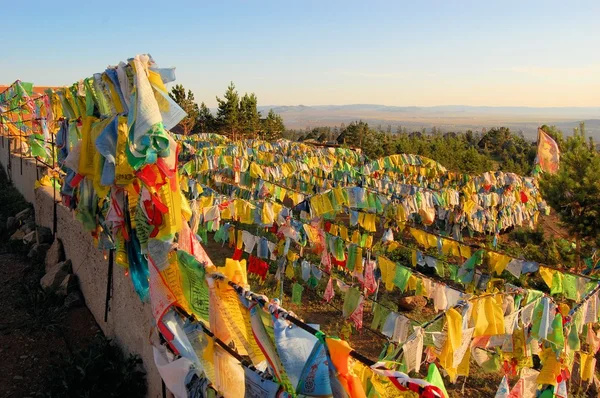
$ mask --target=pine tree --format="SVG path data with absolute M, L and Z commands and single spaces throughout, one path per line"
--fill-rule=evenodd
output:
M 254 138 L 260 129 L 260 114 L 257 109 L 257 96 L 253 93 L 249 95 L 246 94 L 241 98 L 239 106 L 239 124 L 241 135 L 247 138 Z
M 200 106 L 198 119 L 197 120 L 196 128 L 197 132 L 202 133 L 207 133 L 212 132 L 216 129 L 215 122 L 215 118 L 212 114 L 209 108 L 208 108 L 203 101 Z
M 180 84 L 173 87 L 169 95 L 188 115 L 180 121 L 179 125 L 182 127 L 184 135 L 189 135 L 193 130 L 199 114 L 199 109 L 197 103 L 195 102 L 193 93 L 189 89 L 187 92 L 187 96 L 184 86 Z
M 367 123 L 362 121 L 350 123 L 342 132 L 338 137 L 338 143 L 361 148 L 371 134 L 369 127 Z
M 586 140 L 584 125 L 581 125 L 579 129 L 575 129 L 574 135 L 567 138 L 563 145 L 559 169 L 556 174 L 544 174 L 540 181 L 540 187 L 544 198 L 547 202 L 559 215 L 561 223 L 576 239 L 577 257 L 576 261 L 579 266 L 579 254 L 581 242 L 600 245 L 600 156 L 593 143 Z
M 235 140 L 238 138 L 239 132 L 239 97 L 238 93 L 235 89 L 235 84 L 231 82 L 226 91 L 223 99 L 216 97 L 218 104 L 217 117 L 216 119 L 220 129 L 224 134 Z
M 263 139 L 270 141 L 276 140 L 282 137 L 283 132 L 285 128 L 282 117 L 274 112 L 271 108 L 266 118 L 263 122 Z

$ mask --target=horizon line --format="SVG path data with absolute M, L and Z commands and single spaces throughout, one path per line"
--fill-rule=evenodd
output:
M 276 104 L 262 105 L 258 105 L 258 107 L 282 107 L 286 106 L 290 107 L 301 106 L 309 107 L 330 106 L 382 106 L 387 107 L 410 108 L 423 108 L 446 107 L 470 107 L 474 108 L 478 107 L 483 108 L 531 108 L 546 109 L 569 108 L 577 108 L 581 109 L 590 108 L 596 108 L 600 109 L 600 105 L 576 106 L 563 105 L 561 106 L 541 106 L 519 105 L 475 105 L 455 104 L 433 105 L 389 105 L 373 103 L 357 103 L 335 104 L 331 103 L 329 104 L 313 105 L 301 104 L 288 105 Z

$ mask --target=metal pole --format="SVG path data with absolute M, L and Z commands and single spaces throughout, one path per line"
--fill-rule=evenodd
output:
M 56 189 L 56 182 L 54 178 L 52 179 L 53 193 L 53 238 L 56 238 L 57 230 L 57 212 Z M 52 133 L 52 139 L 51 143 L 52 147 L 52 174 L 54 174 L 56 166 L 55 161 L 56 156 L 55 151 L 55 137 Z
M 112 293 L 113 266 L 114 264 L 114 249 L 109 249 L 108 270 L 107 281 L 106 292 L 105 307 L 104 322 L 107 322 L 108 314 L 110 306 L 110 301 Z

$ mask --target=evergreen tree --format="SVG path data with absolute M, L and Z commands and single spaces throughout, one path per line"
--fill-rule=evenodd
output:
M 184 135 L 189 135 L 193 130 L 199 114 L 199 109 L 197 103 L 195 102 L 193 93 L 189 89 L 186 94 L 185 88 L 180 84 L 176 84 L 171 90 L 169 95 L 188 115 L 182 119 L 179 124 L 182 128 Z
M 369 137 L 370 133 L 369 127 L 367 123 L 362 121 L 350 123 L 342 132 L 337 139 L 339 144 L 344 144 L 355 147 L 362 147 L 363 143 L 366 143 L 366 139 Z
M 203 133 L 207 133 L 212 132 L 216 129 L 215 122 L 215 118 L 212 114 L 209 108 L 208 108 L 203 101 L 200 106 L 198 119 L 196 125 L 196 132 Z
M 339 132 L 338 126 L 335 126 L 333 132 L 332 140 L 333 138 L 333 140 L 337 140 L 337 136 L 338 137 L 340 133 Z
M 273 109 L 270 109 L 268 114 L 263 123 L 263 139 L 269 141 L 273 141 L 278 139 L 282 137 L 283 132 L 285 128 L 282 117 L 274 112 Z
M 257 96 L 253 93 L 251 95 L 246 94 L 241 98 L 239 107 L 239 123 L 240 131 L 243 137 L 250 137 L 254 138 L 260 129 L 260 114 L 257 109 Z
M 237 139 L 239 134 L 239 104 L 240 102 L 238 93 L 235 89 L 235 84 L 231 82 L 224 95 L 224 99 L 222 99 L 217 96 L 218 107 L 216 121 L 217 119 L 218 126 L 222 133 L 233 139 Z
M 579 129 L 575 129 L 574 135 L 570 137 L 564 142 L 562 150 L 559 171 L 555 174 L 543 174 L 540 183 L 541 191 L 545 200 L 559 215 L 561 223 L 576 238 L 576 261 L 579 266 L 579 255 L 581 243 L 586 242 L 591 244 L 600 245 L 600 155 L 591 142 L 586 141 L 584 125 L 581 125 Z

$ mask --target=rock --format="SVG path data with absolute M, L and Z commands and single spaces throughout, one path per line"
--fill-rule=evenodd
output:
M 23 377 L 18 375 L 16 377 L 15 375 L 13 379 L 16 380 L 23 380 Z
M 33 230 L 25 235 L 22 239 L 23 239 L 24 243 L 28 244 L 32 244 L 36 239 L 36 231 Z
M 45 260 L 46 272 L 48 272 L 50 268 L 60 262 L 65 260 L 65 255 L 64 250 L 61 239 L 57 239 L 51 244 L 50 248 L 46 254 Z
M 46 243 L 42 244 L 35 243 L 31 248 L 28 254 L 28 258 L 29 258 L 36 262 L 41 262 L 45 260 L 46 254 L 50 248 L 51 247 L 50 245 Z
M 40 283 L 43 289 L 58 289 L 64 281 L 65 277 L 72 273 L 72 265 L 70 260 L 68 260 L 63 262 L 56 264 L 50 268 L 48 272 L 41 278 Z
M 84 303 L 81 295 L 79 291 L 73 291 L 67 295 L 64 301 L 64 306 L 69 309 L 69 308 L 73 308 L 82 306 Z
M 69 274 L 64 277 L 56 291 L 56 295 L 67 296 L 71 293 L 76 291 L 78 283 L 77 277 L 73 274 Z
M 425 307 L 427 303 L 427 299 L 421 296 L 409 296 L 407 297 L 401 297 L 399 300 L 399 309 L 404 310 L 410 311 L 419 308 Z
M 32 210 L 31 208 L 27 208 L 22 211 L 16 214 L 15 216 L 16 220 L 20 222 L 25 221 L 31 214 L 32 216 Z
M 67 260 L 54 264 L 53 266 L 49 267 L 48 272 L 51 272 L 55 270 L 59 269 L 63 270 L 68 274 L 72 273 L 72 264 L 71 260 Z
M 6 223 L 6 228 L 8 232 L 12 234 L 17 228 L 18 226 L 18 222 L 15 217 L 8 217 Z
M 22 230 L 17 230 L 11 235 L 10 240 L 21 240 L 24 238 L 25 234 Z
M 36 226 L 34 221 L 27 221 L 29 222 L 25 222 L 19 229 L 23 231 L 25 234 L 29 234 L 30 232 L 35 230 Z
M 52 244 L 54 239 L 54 237 L 51 229 L 45 227 L 39 226 L 36 227 L 37 235 L 37 243 L 44 244 Z

